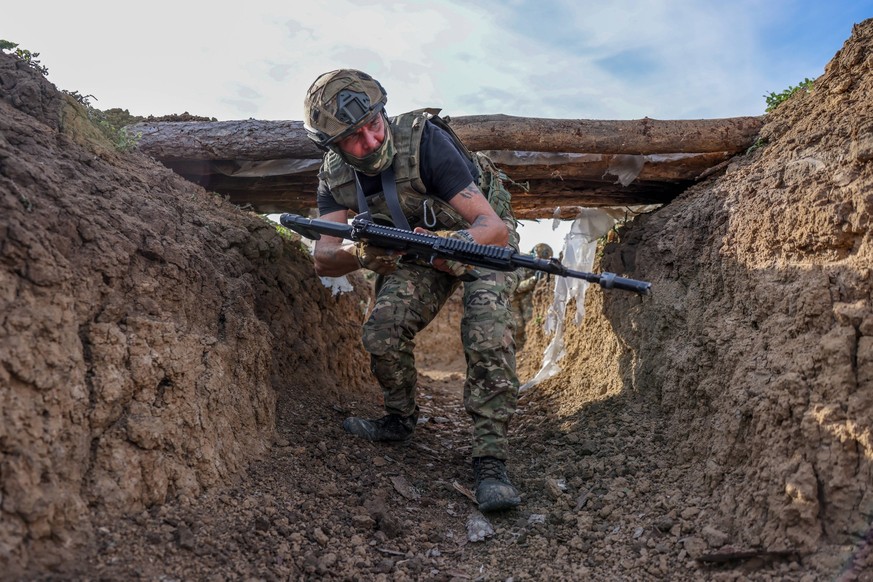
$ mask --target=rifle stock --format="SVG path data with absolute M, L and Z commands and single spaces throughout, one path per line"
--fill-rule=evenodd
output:
M 436 257 L 456 261 L 469 265 L 500 271 L 512 271 L 522 267 L 559 276 L 577 278 L 598 284 L 605 289 L 618 289 L 644 295 L 651 294 L 651 283 L 617 276 L 614 272 L 597 274 L 569 269 L 555 258 L 545 259 L 519 253 L 508 247 L 480 244 L 452 238 L 447 238 L 376 224 L 365 215 L 355 216 L 350 224 L 307 218 L 294 214 L 285 213 L 280 216 L 280 224 L 307 238 L 317 240 L 323 235 L 355 241 L 363 241 L 375 246 L 398 251 L 415 258 L 429 261 Z

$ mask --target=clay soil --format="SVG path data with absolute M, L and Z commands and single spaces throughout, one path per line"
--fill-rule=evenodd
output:
M 873 212 L 873 20 L 859 25 L 810 91 L 797 94 L 771 114 L 756 146 L 660 209 L 632 220 L 603 249 L 597 267 L 654 283 L 652 297 L 589 289 L 582 325 L 574 325 L 575 303 L 569 304 L 560 373 L 523 393 L 511 433 L 510 475 L 524 496 L 519 509 L 486 516 L 494 533 L 472 541 L 467 524 L 481 521 L 471 498 L 470 424 L 461 404 L 465 365 L 457 338 L 459 307 L 454 300 L 418 341 L 419 401 L 423 416 L 412 441 L 382 445 L 349 438 L 339 426 L 346 415 L 380 415 L 380 397 L 358 335 L 371 300 L 368 280 L 355 275 L 353 292 L 334 294 L 317 280 L 305 247 L 263 220 L 184 180 L 141 154 L 118 152 L 92 129 L 82 107 L 20 61 L 0 55 L 0 555 L 0 579 L 16 580 L 873 580 L 873 248 L 870 229 Z M 536 311 L 517 365 L 522 381 L 533 377 L 551 340 L 541 327 L 553 297 L 546 283 L 535 292 Z

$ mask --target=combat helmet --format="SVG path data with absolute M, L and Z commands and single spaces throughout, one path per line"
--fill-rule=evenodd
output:
M 350 135 L 369 121 L 375 113 L 382 111 L 387 100 L 387 93 L 379 82 L 366 73 L 352 69 L 338 69 L 320 75 L 308 90 L 304 102 L 304 127 L 308 136 L 321 149 L 327 149 L 337 142 Z
M 534 246 L 531 252 L 535 256 L 542 259 L 549 259 L 553 257 L 553 250 L 548 244 L 544 243 L 539 243 Z

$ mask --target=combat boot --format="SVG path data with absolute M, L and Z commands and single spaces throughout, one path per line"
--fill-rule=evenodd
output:
M 356 436 L 372 441 L 404 441 L 411 437 L 418 420 L 418 409 L 411 416 L 403 416 L 396 414 L 389 414 L 381 418 L 372 420 L 356 417 L 350 417 L 345 419 L 342 426 L 345 431 Z
M 521 500 L 518 490 L 513 486 L 508 477 L 504 461 L 490 456 L 473 458 L 473 465 L 475 484 L 474 483 L 475 494 L 479 509 L 484 512 L 501 510 L 511 508 L 520 504 Z

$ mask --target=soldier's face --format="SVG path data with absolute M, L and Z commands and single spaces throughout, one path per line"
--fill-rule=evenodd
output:
M 383 122 L 383 116 L 377 113 L 372 120 L 361 127 L 350 135 L 337 142 L 337 145 L 341 151 L 357 158 L 364 158 L 379 148 L 385 139 L 385 126 Z

